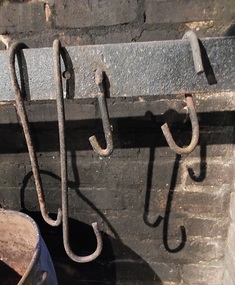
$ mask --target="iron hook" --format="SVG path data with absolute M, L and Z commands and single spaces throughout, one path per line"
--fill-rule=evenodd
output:
M 169 146 L 175 153 L 182 154 L 188 154 L 192 152 L 195 148 L 198 142 L 199 136 L 199 128 L 197 116 L 195 108 L 193 101 L 192 96 L 187 95 L 186 97 L 186 101 L 191 122 L 192 128 L 192 138 L 190 143 L 188 147 L 182 148 L 176 145 L 170 132 L 168 125 L 165 123 L 161 128 Z M 183 39 L 185 39 L 189 40 L 191 46 L 196 74 L 200 74 L 204 72 L 204 68 L 203 66 L 200 48 L 198 39 L 194 31 L 190 30 L 184 34 Z
M 189 40 L 192 51 L 193 58 L 195 70 L 198 75 L 204 72 L 204 69 L 202 61 L 201 53 L 199 43 L 197 36 L 193 30 L 189 30 L 184 34 L 183 39 Z
M 161 128 L 168 144 L 171 149 L 176 153 L 181 154 L 188 154 L 190 153 L 194 150 L 197 145 L 199 138 L 199 127 L 198 120 L 195 108 L 193 101 L 192 96 L 187 95 L 186 97 L 186 101 L 188 109 L 190 119 L 192 127 L 192 136 L 190 144 L 186 147 L 182 148 L 176 145 L 171 134 L 168 126 L 166 122 Z
M 103 128 L 105 135 L 106 144 L 106 148 L 104 149 L 101 148 L 95 136 L 90 136 L 89 140 L 93 148 L 93 150 L 101 156 L 105 157 L 110 155 L 113 151 L 113 150 L 112 128 L 109 121 L 108 112 L 106 104 L 104 87 L 103 82 L 103 72 L 101 69 L 97 69 L 95 73 L 95 82 L 98 87 L 99 87 L 100 91 L 99 93 L 98 91 L 98 100 L 101 113 L 102 122 Z
M 97 246 L 95 251 L 91 254 L 87 256 L 78 256 L 73 253 L 70 246 L 69 241 L 69 236 L 68 213 L 68 201 L 67 162 L 66 146 L 65 137 L 65 116 L 63 96 L 63 92 L 61 72 L 60 51 L 60 40 L 54 40 L 53 45 L 53 57 L 55 78 L 56 88 L 56 97 L 58 117 L 59 135 L 60 151 L 61 173 L 61 181 L 62 201 L 62 205 L 63 235 L 63 239 L 65 250 L 68 256 L 74 261 L 80 263 L 84 263 L 89 262 L 93 260 L 98 257 L 102 250 L 102 246 L 103 246 L 101 234 L 98 228 L 97 223 L 92 223 L 92 225 L 97 242 Z
M 20 88 L 18 82 L 15 67 L 15 56 L 18 50 L 28 47 L 24 43 L 18 42 L 14 42 L 9 49 L 9 68 L 12 86 L 15 94 L 16 104 L 16 109 L 22 125 L 25 138 L 27 146 L 29 152 L 29 156 L 34 177 L 36 190 L 38 198 L 41 213 L 44 219 L 49 225 L 53 226 L 57 226 L 61 223 L 62 217 L 61 209 L 58 209 L 57 218 L 56 220 L 51 219 L 48 214 L 47 211 L 44 199 L 42 183 L 41 178 L 39 171 L 38 161 L 32 139 L 31 134 L 30 128 L 24 102 Z

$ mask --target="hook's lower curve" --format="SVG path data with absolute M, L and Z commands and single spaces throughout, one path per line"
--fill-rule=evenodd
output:
M 41 177 L 40 176 L 38 163 L 36 154 L 31 136 L 30 127 L 29 125 L 25 107 L 20 88 L 18 82 L 16 74 L 15 65 L 15 56 L 18 50 L 28 47 L 23 43 L 19 42 L 15 42 L 10 46 L 9 51 L 9 68 L 12 86 L 15 94 L 16 104 L 16 109 L 22 125 L 29 154 L 32 170 L 34 176 L 35 184 L 41 213 L 44 219 L 49 225 L 53 226 L 57 226 L 61 223 L 62 217 L 61 209 L 58 209 L 57 219 L 55 220 L 50 218 L 47 212 L 43 193 Z
M 189 146 L 182 148 L 176 145 L 171 134 L 168 126 L 166 122 L 161 128 L 168 144 L 171 149 L 176 153 L 181 154 L 188 154 L 192 152 L 195 148 L 197 145 L 199 138 L 199 126 L 196 112 L 192 97 L 193 96 L 187 96 L 186 99 L 189 115 L 192 127 L 192 137 Z
M 101 234 L 98 228 L 97 223 L 93 223 L 92 225 L 97 242 L 97 246 L 95 251 L 91 254 L 87 256 L 78 256 L 73 253 L 70 247 L 69 240 L 68 210 L 68 194 L 67 163 L 67 159 L 65 137 L 65 117 L 63 97 L 62 79 L 61 75 L 60 52 L 60 44 L 59 40 L 54 40 L 53 45 L 53 57 L 55 78 L 56 88 L 56 97 L 58 118 L 59 134 L 60 151 L 61 173 L 61 180 L 62 202 L 63 239 L 65 250 L 68 256 L 74 261 L 80 263 L 84 263 L 89 262 L 93 260 L 98 257 L 102 250 L 102 246 L 103 246 Z
M 99 69 L 97 69 L 95 75 L 95 81 L 98 86 L 99 86 L 100 90 L 98 94 L 98 100 L 101 113 L 102 122 L 105 135 L 106 145 L 107 145 L 105 149 L 102 149 L 99 144 L 95 136 L 90 137 L 89 140 L 95 152 L 104 157 L 108 156 L 113 152 L 113 148 L 112 129 L 109 120 L 107 107 L 106 105 L 105 94 L 103 84 L 103 71 Z
M 194 64 L 196 73 L 199 74 L 203 73 L 204 71 L 204 69 L 202 61 L 201 53 L 199 44 L 197 36 L 194 31 L 190 30 L 184 34 L 183 39 L 185 39 L 189 40 L 191 46 L 193 57 Z

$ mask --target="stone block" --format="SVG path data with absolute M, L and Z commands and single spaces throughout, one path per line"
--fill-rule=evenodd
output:
M 225 244 L 224 240 L 220 239 L 206 238 L 188 238 L 184 245 L 184 247 L 178 250 L 181 240 L 168 240 L 168 245 L 169 249 L 165 249 L 165 246 L 161 240 L 145 239 L 140 240 L 137 235 L 136 237 L 123 238 L 122 240 L 125 245 L 133 251 L 141 258 L 149 262 L 154 260 L 158 262 L 169 263 L 175 263 L 183 265 L 186 264 L 196 264 L 200 262 L 216 262 L 224 257 L 225 251 Z M 117 258 L 128 258 L 128 252 L 119 249 L 114 246 L 113 248 Z M 173 251 L 175 252 L 170 252 L 169 250 Z
M 171 208 L 171 213 L 188 213 L 192 214 L 197 217 L 228 217 L 228 208 L 230 196 L 230 191 L 229 187 L 222 186 L 221 189 L 217 187 L 209 188 L 203 187 L 199 190 L 194 188 L 185 190 L 179 188 L 172 193 Z M 160 191 L 155 201 L 157 203 L 160 213 L 164 212 L 166 205 L 167 194 L 166 191 Z
M 177 284 L 179 284 L 181 280 L 181 269 L 182 269 L 180 265 L 175 263 L 168 263 L 150 262 L 149 264 L 152 269 L 153 269 L 157 276 L 159 276 L 159 277 L 162 282 L 166 281 L 170 282 L 174 282 Z
M 223 279 L 223 283 L 221 284 L 226 285 L 234 285 L 233 280 L 232 280 L 229 272 L 226 268 L 225 270 Z
M 174 1 L 165 1 L 160 2 L 157 0 L 146 0 L 146 24 L 167 23 L 180 23 L 196 21 L 209 20 L 216 18 L 217 14 L 217 10 L 214 4 L 214 0 L 204 0 L 190 1 L 186 0 Z
M 225 159 L 221 160 L 223 159 L 215 161 L 211 160 L 201 161 L 200 163 L 196 162 L 195 163 L 191 161 L 191 162 L 186 163 L 186 167 L 188 168 L 188 172 L 189 172 L 187 176 L 186 183 L 187 187 L 190 187 L 191 185 L 210 186 L 216 187 L 223 185 L 231 185 L 233 180 L 234 172 L 234 168 L 232 164 L 230 159 L 225 160 Z
M 12 163 L 12 164 L 5 162 L 7 163 L 0 163 L 0 174 L 1 172 L 0 179 L 0 185 L 4 186 L 5 187 L 16 187 L 21 185 L 25 176 L 26 172 L 25 171 L 25 167 L 24 165 L 20 165 L 17 163 Z
M 232 223 L 229 228 L 228 233 L 228 237 L 227 241 L 228 245 L 228 251 L 231 256 L 235 259 L 235 242 L 234 244 L 235 236 L 235 228 L 234 223 Z
M 45 30 L 47 26 L 44 8 L 44 3 L 40 2 L 34 3 L 36 2 L 27 3 L 29 2 L 23 3 L 12 3 L 9 1 L 5 1 L 1 7 L 0 12 L 0 33 L 8 33 L 12 34 L 13 33 L 18 34 L 16 33 L 31 32 L 39 32 Z
M 221 285 L 222 283 L 224 270 L 223 266 L 211 266 L 207 264 L 203 265 L 193 264 L 189 264 L 187 265 L 183 265 L 183 280 L 186 284 L 195 285 L 206 285 L 210 284 L 217 285 Z
M 231 279 L 233 283 L 231 284 L 235 284 L 235 269 L 234 271 L 235 265 L 235 259 L 233 253 L 231 254 L 229 250 L 227 249 L 226 253 L 224 266 L 227 271 L 228 271 L 229 275 L 230 278 L 228 279 Z M 224 285 L 227 285 L 225 282 Z
M 232 222 L 233 223 L 235 224 L 235 192 L 232 192 L 230 198 L 230 205 L 229 210 L 230 208 L 230 214 Z
M 100 26 L 111 26 L 126 23 L 128 23 L 136 19 L 137 14 L 137 0 L 125 1 L 115 0 L 111 1 L 105 0 L 100 1 L 96 0 L 92 1 L 88 0 L 83 0 L 78 2 L 73 0 L 68 1 L 62 0 L 64 1 L 55 1 L 53 6 L 54 16 L 54 22 L 56 27 L 65 28 L 97 27 Z

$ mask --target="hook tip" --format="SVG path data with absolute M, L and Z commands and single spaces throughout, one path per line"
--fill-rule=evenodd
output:
M 169 131 L 169 128 L 167 123 L 164 123 L 161 127 L 162 131 L 164 132 L 165 131 Z
M 94 135 L 90 137 L 89 136 L 89 141 L 94 151 L 98 153 L 99 154 L 100 153 L 100 149 L 101 149 L 99 145 L 95 136 Z
M 53 226 L 59 226 L 61 224 L 62 220 L 62 211 L 59 207 L 57 214 L 57 216 L 56 220 L 53 221 Z

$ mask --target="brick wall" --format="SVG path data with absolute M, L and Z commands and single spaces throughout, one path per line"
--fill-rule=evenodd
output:
M 198 114 L 200 125 L 200 141 L 195 151 L 190 155 L 181 157 L 174 154 L 166 144 L 160 128 L 167 116 L 154 116 L 149 110 L 149 105 L 159 105 L 157 99 L 150 98 L 148 102 L 139 103 L 146 116 L 133 116 L 134 108 L 128 108 L 129 118 L 111 118 L 114 129 L 114 142 L 115 150 L 111 157 L 100 159 L 90 148 L 88 137 L 93 134 L 99 134 L 102 141 L 102 128 L 99 120 L 75 120 L 67 124 L 69 182 L 69 204 L 72 248 L 79 254 L 85 254 L 95 246 L 90 225 L 94 221 L 98 221 L 104 240 L 104 248 L 100 257 L 90 264 L 76 264 L 67 258 L 63 249 L 61 228 L 50 228 L 41 219 L 24 138 L 20 125 L 16 123 L 12 106 L 1 106 L 1 111 L 12 119 L 11 124 L 0 124 L 0 131 L 5 135 L 0 138 L 1 151 L 0 156 L 0 203 L 2 207 L 26 211 L 37 221 L 54 260 L 60 284 L 143 284 L 147 285 L 164 284 L 230 285 L 235 284 L 234 269 L 234 192 L 234 125 L 232 112 L 223 112 L 223 107 L 217 114 L 204 112 Z M 31 47 L 43 47 L 52 45 L 53 39 L 59 38 L 63 45 L 79 45 L 177 39 L 181 38 L 188 28 L 194 28 L 200 37 L 228 35 L 235 35 L 235 5 L 233 0 L 209 0 L 186 1 L 146 0 L 112 1 L 102 0 L 60 1 L 46 0 L 44 1 L 0 1 L 0 32 L 4 39 L 20 39 Z M 34 110 L 34 117 L 41 119 L 32 124 L 34 139 L 36 143 L 48 209 L 55 214 L 60 206 L 60 168 L 58 152 L 57 122 L 43 123 L 42 113 L 55 107 L 54 103 L 37 104 Z M 182 116 L 175 115 L 174 129 L 177 138 L 185 138 L 186 143 L 190 138 L 191 134 L 189 126 L 184 126 Z M 226 105 L 226 96 L 221 96 L 218 101 L 209 100 L 203 96 L 194 96 L 197 105 L 207 104 L 208 110 L 212 104 Z M 122 102 L 114 102 L 109 106 L 120 113 L 129 101 L 133 107 L 135 102 L 126 100 Z M 82 105 L 85 111 L 96 107 L 93 101 Z M 171 102 L 164 98 L 160 100 L 171 106 Z M 176 111 L 180 113 L 182 105 Z
M 192 28 L 196 30 L 199 37 L 217 36 L 234 34 L 235 16 L 234 0 L 228 0 L 223 1 L 201 0 L 192 1 L 184 0 L 171 1 L 163 0 L 128 0 L 124 1 L 116 0 L 111 1 L 105 0 L 87 0 L 73 1 L 55 1 L 51 0 L 13 1 L 2 0 L 0 3 L 1 7 L 0 12 L 0 34 L 8 34 L 13 38 L 19 38 L 25 41 L 30 47 L 47 46 L 51 46 L 53 39 L 59 37 L 64 45 L 93 44 L 122 42 L 145 41 L 175 39 L 181 38 L 187 29 Z

